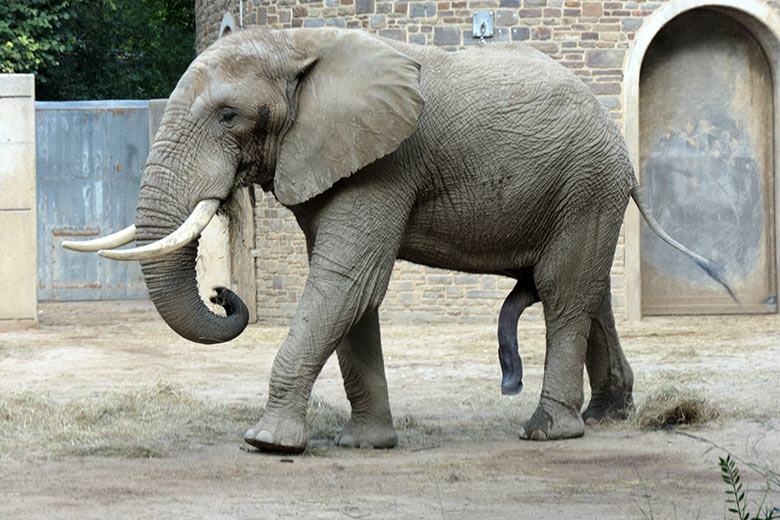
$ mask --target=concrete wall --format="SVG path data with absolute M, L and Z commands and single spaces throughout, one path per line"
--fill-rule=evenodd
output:
M 35 137 L 34 76 L 25 74 L 0 74 L 0 329 L 35 326 L 37 322 L 37 278 Z

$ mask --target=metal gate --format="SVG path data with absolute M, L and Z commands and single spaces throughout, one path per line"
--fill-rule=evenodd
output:
M 37 183 L 39 300 L 86 300 L 144 298 L 148 297 L 138 262 L 115 262 L 94 255 L 64 250 L 60 246 L 63 240 L 88 239 L 114 232 L 133 223 L 142 170 L 149 150 L 149 113 L 147 101 L 96 101 L 92 102 L 36 102 L 36 159 Z

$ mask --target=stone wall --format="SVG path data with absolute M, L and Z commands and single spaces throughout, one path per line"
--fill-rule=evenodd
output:
M 609 111 L 622 130 L 624 123 L 624 63 L 635 35 L 647 17 L 670 0 L 645 1 L 641 0 L 460 0 L 424 1 L 388 0 L 244 0 L 244 25 L 259 24 L 277 28 L 333 26 L 362 29 L 386 37 L 418 44 L 435 45 L 451 51 L 480 43 L 472 34 L 472 15 L 477 11 L 490 11 L 494 14 L 495 32 L 485 43 L 522 41 L 544 52 L 570 69 L 586 83 Z M 511 288 L 512 282 L 495 277 L 465 275 L 420 267 L 398 262 L 381 313 L 382 321 L 400 323 L 464 322 L 495 322 L 503 299 Z M 289 212 L 257 188 L 256 237 L 258 318 L 261 322 L 282 323 L 291 317 L 304 282 L 306 266 L 304 241 Z M 237 21 L 239 1 L 225 0 L 213 2 L 197 0 L 197 44 L 200 51 L 216 39 L 223 14 L 229 10 Z M 621 235 L 612 270 L 613 305 L 617 316 L 626 314 L 625 236 Z M 774 9 L 780 9 L 779 0 L 765 1 Z M 539 317 L 539 310 L 534 308 L 528 315 L 532 318 Z

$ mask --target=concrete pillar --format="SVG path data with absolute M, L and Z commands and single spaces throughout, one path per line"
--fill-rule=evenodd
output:
M 29 74 L 0 74 L 0 331 L 12 328 L 37 326 L 37 238 L 36 195 L 34 76 Z

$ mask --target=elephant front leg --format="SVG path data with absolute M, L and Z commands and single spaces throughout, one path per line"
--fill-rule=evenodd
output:
M 389 402 L 381 345 L 378 310 L 374 309 L 367 312 L 361 320 L 355 324 L 336 350 L 347 396 L 351 404 L 351 417 L 344 430 L 337 435 L 335 441 L 337 445 L 347 447 L 376 448 L 393 448 L 398 440 L 394 427 Z
M 314 246 L 311 256 L 309 275 L 289 333 L 274 361 L 265 411 L 259 422 L 245 434 L 246 442 L 265 451 L 300 452 L 306 448 L 305 424 L 307 403 L 315 380 L 328 358 L 356 324 L 355 333 L 348 338 L 347 345 L 352 345 L 352 339 L 363 335 L 360 331 L 370 330 L 374 325 L 369 316 L 378 308 L 388 284 L 396 251 L 389 241 L 370 250 L 373 244 L 352 240 L 351 233 L 321 232 L 322 241 Z M 378 340 L 378 319 L 376 325 L 376 352 L 369 351 L 368 357 L 353 356 L 355 360 L 372 365 L 369 371 L 377 368 L 376 362 L 370 360 L 373 355 L 381 356 Z M 376 439 L 377 445 L 387 444 L 390 439 Z M 384 385 L 383 371 L 380 380 L 373 379 Z M 379 402 L 380 408 L 388 404 Z M 383 395 L 386 402 L 386 387 Z
M 312 264 L 305 288 L 290 331 L 276 357 L 272 368 L 267 402 L 263 415 L 257 424 L 245 433 L 245 442 L 265 451 L 299 453 L 306 448 L 306 410 L 314 382 L 328 358 L 359 314 L 356 303 L 360 298 L 349 294 L 350 290 L 344 285 L 342 290 L 334 284 L 323 284 L 322 280 L 328 277 L 328 272 L 322 272 Z
M 314 344 L 311 332 L 306 330 L 300 336 L 291 331 L 276 357 L 272 368 L 268 399 L 261 419 L 245 433 L 244 438 L 247 443 L 264 451 L 287 453 L 302 453 L 306 445 L 306 431 L 305 423 L 307 406 L 314 381 L 321 370 L 328 356 L 328 348 Z M 305 319 L 296 317 L 295 323 Z

